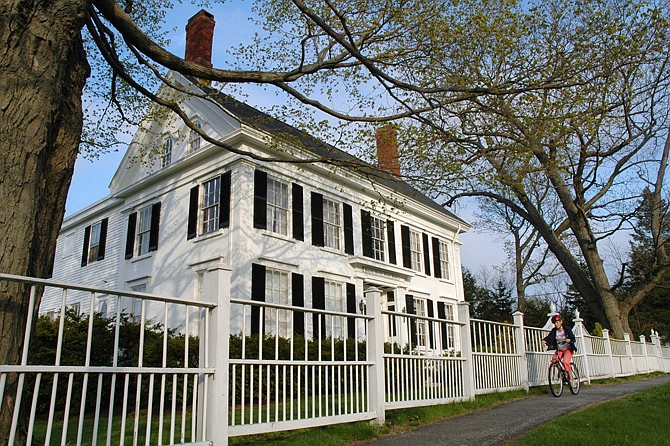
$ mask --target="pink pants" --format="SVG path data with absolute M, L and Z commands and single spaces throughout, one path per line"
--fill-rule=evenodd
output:
M 571 349 L 566 349 L 568 350 L 557 350 L 554 355 L 554 359 L 562 361 L 564 366 L 565 370 L 569 372 L 571 371 L 571 367 L 570 363 L 573 356 L 573 353 Z

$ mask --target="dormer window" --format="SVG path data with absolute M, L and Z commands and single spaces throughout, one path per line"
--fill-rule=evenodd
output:
M 171 164 L 172 155 L 173 147 L 173 139 L 171 136 L 167 136 L 164 141 L 161 153 L 161 168 L 164 168 Z
M 201 141 L 202 139 L 199 133 L 195 129 L 191 129 L 188 143 L 189 153 L 195 152 L 201 148 Z M 193 121 L 194 126 L 201 130 L 202 124 L 198 119 Z

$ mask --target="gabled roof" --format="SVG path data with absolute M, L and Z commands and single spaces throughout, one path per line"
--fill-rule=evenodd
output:
M 417 201 L 433 209 L 446 215 L 469 228 L 469 224 L 428 197 L 409 184 L 384 171 L 364 162 L 358 158 L 308 134 L 298 129 L 228 95 L 189 79 L 195 85 L 215 100 L 234 117 L 247 126 L 272 134 L 279 134 L 297 140 L 305 148 L 313 152 L 316 156 L 343 162 L 349 162 L 361 167 L 351 168 L 364 175 L 369 175 L 376 179 L 379 183 L 407 197 Z

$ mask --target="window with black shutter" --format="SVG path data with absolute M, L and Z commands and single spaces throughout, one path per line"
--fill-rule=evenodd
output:
M 315 309 L 325 310 L 325 280 L 321 277 L 312 277 L 312 307 Z M 326 319 L 324 314 L 313 313 L 313 335 L 315 339 L 321 338 L 325 340 L 326 334 Z
M 428 235 L 424 233 L 423 235 L 422 233 L 423 245 L 423 253 L 424 269 L 426 274 L 429 275 L 431 274 L 430 258 L 429 243 L 429 239 Z
M 105 218 L 100 221 L 84 228 L 84 241 L 82 249 L 82 255 L 81 266 L 85 266 L 93 262 L 103 260 L 105 256 L 107 231 L 108 225 L 108 218 Z

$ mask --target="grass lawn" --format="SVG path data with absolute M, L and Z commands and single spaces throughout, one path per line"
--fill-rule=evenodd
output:
M 521 438 L 507 444 L 517 446 L 556 444 L 564 446 L 576 445 L 583 446 L 623 445 L 630 446 L 652 446 L 670 445 L 670 384 L 668 384 L 616 400 L 603 403 L 559 418 L 535 429 Z

